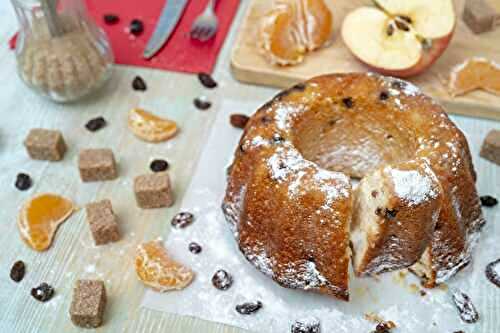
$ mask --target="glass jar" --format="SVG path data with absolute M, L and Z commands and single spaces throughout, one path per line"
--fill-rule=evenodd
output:
M 22 80 L 30 87 L 41 94 L 57 102 L 64 102 L 73 101 L 89 94 L 100 88 L 111 76 L 113 60 L 113 54 L 108 40 L 105 34 L 88 15 L 85 6 L 81 0 L 11 0 L 15 10 L 20 24 L 20 28 L 16 44 L 16 52 L 18 73 Z

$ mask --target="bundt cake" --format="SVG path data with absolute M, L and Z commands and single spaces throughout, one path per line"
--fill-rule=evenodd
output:
M 250 119 L 246 126 L 228 173 L 228 184 L 222 208 L 227 220 L 231 225 L 242 253 L 257 268 L 285 287 L 316 291 L 348 300 L 348 266 L 352 256 L 354 270 L 357 276 L 377 274 L 398 269 L 407 268 L 419 275 L 429 288 L 444 281 L 470 262 L 472 246 L 484 221 L 475 187 L 475 175 L 467 142 L 463 134 L 450 120 L 442 108 L 410 83 L 397 79 L 371 74 L 350 73 L 320 76 L 286 90 L 261 107 Z M 361 179 L 356 189 L 351 189 L 351 179 Z

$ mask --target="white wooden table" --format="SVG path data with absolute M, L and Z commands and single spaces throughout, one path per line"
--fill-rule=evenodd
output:
M 16 29 L 17 24 L 9 1 L 0 1 L 0 14 L 2 21 L 0 28 L 0 76 L 2 81 L 0 88 L 0 208 L 0 332 L 65 332 L 82 331 L 71 324 L 68 313 L 74 281 L 80 278 L 100 278 L 105 280 L 108 289 L 109 301 L 104 326 L 96 330 L 110 332 L 211 332 L 244 332 L 237 329 L 209 322 L 150 311 L 139 307 L 144 288 L 136 277 L 133 266 L 133 256 L 136 245 L 141 241 L 168 235 L 170 226 L 168 222 L 175 213 L 188 184 L 209 129 L 222 99 L 229 98 L 239 101 L 256 100 L 264 102 L 276 92 L 271 89 L 238 84 L 231 76 L 229 68 L 229 54 L 236 31 L 247 3 L 243 1 L 237 18 L 220 57 L 214 76 L 219 81 L 220 87 L 210 92 L 200 86 L 196 76 L 135 68 L 117 67 L 112 81 L 98 96 L 72 105 L 56 105 L 36 96 L 25 88 L 17 77 L 14 55 L 4 44 Z M 83 212 L 79 211 L 61 227 L 50 250 L 44 253 L 37 253 L 29 249 L 20 239 L 16 224 L 18 208 L 31 195 L 45 191 L 58 193 L 68 196 L 81 206 L 92 200 L 110 198 L 120 219 L 124 238 L 121 242 L 105 247 L 93 247 Z M 171 164 L 170 170 L 177 198 L 176 205 L 172 209 L 145 211 L 136 208 L 132 191 L 133 176 L 147 172 L 150 158 L 165 157 Z M 140 106 L 176 120 L 182 129 L 180 135 L 170 142 L 154 145 L 138 141 L 126 128 L 126 113 L 134 106 Z M 119 161 L 120 177 L 117 181 L 89 184 L 80 183 L 75 158 L 80 147 L 112 147 Z M 26 156 L 22 142 L 29 129 L 35 127 L 62 129 L 70 149 L 62 162 L 56 163 L 33 161 Z M 30 296 L 30 289 L 41 282 L 47 282 L 56 287 L 56 297 L 47 303 L 39 303 Z M 500 124 L 490 121 L 453 117 L 462 128 L 484 133 L 491 128 L 500 128 Z M 500 196 L 495 172 L 479 178 L 478 186 L 481 192 Z M 9 271 L 13 262 L 20 259 L 27 263 L 27 275 L 21 283 L 16 284 L 9 279 Z M 34 178 L 34 186 L 30 191 L 20 192 L 13 187 L 17 172 L 27 172 Z M 108 127 L 96 133 L 87 132 L 83 126 L 89 118 L 103 115 L 110 122 Z M 193 98 L 206 94 L 215 104 L 209 111 L 201 112 L 192 107 Z M 130 87 L 131 80 L 137 73 L 147 81 L 149 88 L 145 93 L 134 92 Z

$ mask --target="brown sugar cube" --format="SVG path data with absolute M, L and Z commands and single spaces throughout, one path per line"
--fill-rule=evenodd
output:
M 174 201 L 169 177 L 166 172 L 160 172 L 158 173 L 148 174 L 139 176 L 134 179 L 134 190 L 137 203 L 139 207 L 145 209 L 165 207 L 171 207 Z
M 89 225 L 92 236 L 96 245 L 103 245 L 112 242 L 117 242 L 120 238 L 120 234 L 116 216 L 113 212 L 111 202 L 108 200 L 102 200 L 102 201 L 91 203 L 86 206 L 87 221 Z
M 81 180 L 85 182 L 111 180 L 117 178 L 117 171 L 116 164 L 113 153 L 110 149 L 85 149 L 80 152 L 78 162 Z
M 37 160 L 59 161 L 62 160 L 67 148 L 61 132 L 56 130 L 50 130 L 37 128 L 35 129 L 31 129 L 27 137 L 24 142 L 24 144 L 30 157 Z
M 480 152 L 480 156 L 497 164 L 500 165 L 500 130 L 491 130 L 485 138 Z
M 107 299 L 105 286 L 103 281 L 99 280 L 78 280 L 73 291 L 73 296 L 70 311 L 71 321 L 77 326 L 85 328 L 96 328 L 102 325 L 103 321 L 103 317 Z
M 465 7 L 463 13 L 463 20 L 472 31 L 477 34 L 493 30 L 494 27 L 500 23 L 500 13 L 486 0 L 469 0 L 465 2 Z

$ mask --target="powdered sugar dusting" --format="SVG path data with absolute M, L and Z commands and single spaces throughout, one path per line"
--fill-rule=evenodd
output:
M 395 191 L 398 196 L 406 201 L 411 205 L 418 205 L 430 199 L 428 198 L 435 198 L 438 194 L 433 185 L 433 183 L 429 176 L 422 174 L 416 170 L 400 170 L 388 167 L 386 169 L 391 176 L 394 183 Z
M 289 182 L 288 192 L 290 196 L 294 197 L 304 193 L 299 193 L 299 189 L 303 189 L 301 185 L 304 177 L 312 173 L 312 179 L 316 188 L 322 191 L 325 195 L 325 202 L 324 206 L 327 208 L 340 198 L 347 198 L 350 194 L 350 181 L 348 177 L 342 173 L 334 172 L 322 169 L 312 162 L 305 160 L 297 150 L 286 144 L 282 147 L 278 147 L 273 155 L 268 159 L 267 163 L 270 169 L 271 177 L 279 182 Z
M 299 107 L 301 106 L 293 105 L 293 106 L 281 103 L 278 103 L 275 107 L 274 114 L 275 112 L 275 121 L 278 129 L 285 131 L 288 131 L 290 128 L 294 117 L 305 110 L 305 106 Z
M 318 270 L 315 263 L 311 261 L 305 261 L 301 262 L 292 262 L 286 263 L 286 267 L 283 273 L 276 277 L 280 282 L 292 288 L 304 289 L 305 290 L 313 289 L 328 285 L 328 281 Z
M 270 258 L 266 252 L 263 245 L 258 242 L 253 248 L 249 250 L 247 249 L 243 249 L 246 257 L 257 269 L 269 277 L 273 277 L 274 273 L 272 268 L 275 267 L 275 261 Z

